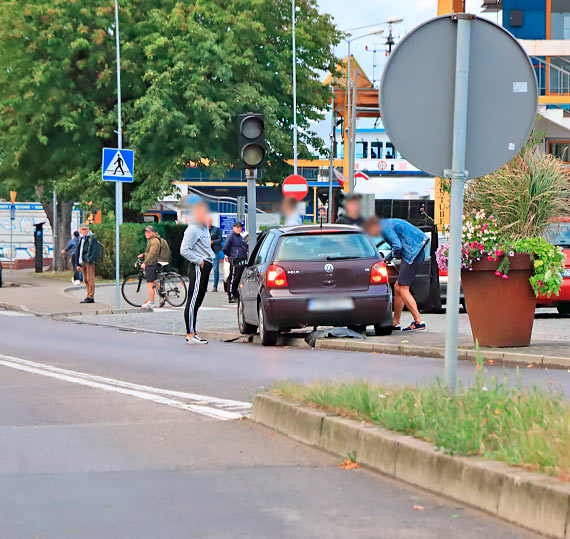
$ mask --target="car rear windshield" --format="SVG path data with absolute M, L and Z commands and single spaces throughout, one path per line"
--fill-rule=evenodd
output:
M 370 258 L 376 256 L 377 252 L 366 235 L 355 233 L 309 233 L 301 235 L 285 236 L 281 238 L 276 254 L 275 259 L 281 261 L 296 261 L 300 260 L 309 261 L 356 259 Z
M 544 234 L 544 237 L 552 244 L 566 247 L 570 245 L 570 223 L 554 223 L 549 225 Z

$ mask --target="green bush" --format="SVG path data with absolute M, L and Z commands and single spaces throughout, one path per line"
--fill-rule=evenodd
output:
M 122 276 L 132 272 L 138 254 L 143 253 L 146 247 L 146 240 L 144 230 L 148 223 L 123 223 L 120 230 L 120 272 Z M 106 279 L 113 279 L 115 275 L 115 225 L 110 223 L 92 225 L 91 229 L 103 248 L 103 256 L 96 266 L 97 275 Z M 175 223 L 152 223 L 159 234 L 168 241 L 171 251 L 171 263 L 169 267 L 175 271 L 186 272 L 187 265 L 180 255 L 179 250 L 186 225 L 179 225 Z

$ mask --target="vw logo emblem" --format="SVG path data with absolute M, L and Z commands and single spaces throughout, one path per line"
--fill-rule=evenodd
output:
M 324 268 L 325 272 L 330 273 L 332 273 L 334 269 L 334 268 L 333 264 L 327 263 L 329 264 L 325 264 Z

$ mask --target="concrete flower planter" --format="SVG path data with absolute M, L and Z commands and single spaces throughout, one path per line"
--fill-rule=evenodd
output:
M 529 282 L 533 270 L 530 255 L 516 254 L 510 261 L 510 268 L 507 280 L 496 276 L 495 271 L 499 268 L 500 261 L 494 262 L 484 259 L 473 264 L 473 270 L 462 270 L 462 285 L 473 337 L 481 346 L 492 347 L 521 347 L 530 345 L 536 302 L 536 297 Z

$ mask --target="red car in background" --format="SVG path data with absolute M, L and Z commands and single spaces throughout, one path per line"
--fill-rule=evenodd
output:
M 537 307 L 557 307 L 559 314 L 570 315 L 570 218 L 562 222 L 552 223 L 548 228 L 545 234 L 545 238 L 554 245 L 561 246 L 566 256 L 565 265 L 563 272 L 563 282 L 558 296 L 549 296 L 540 294 L 537 299 Z

